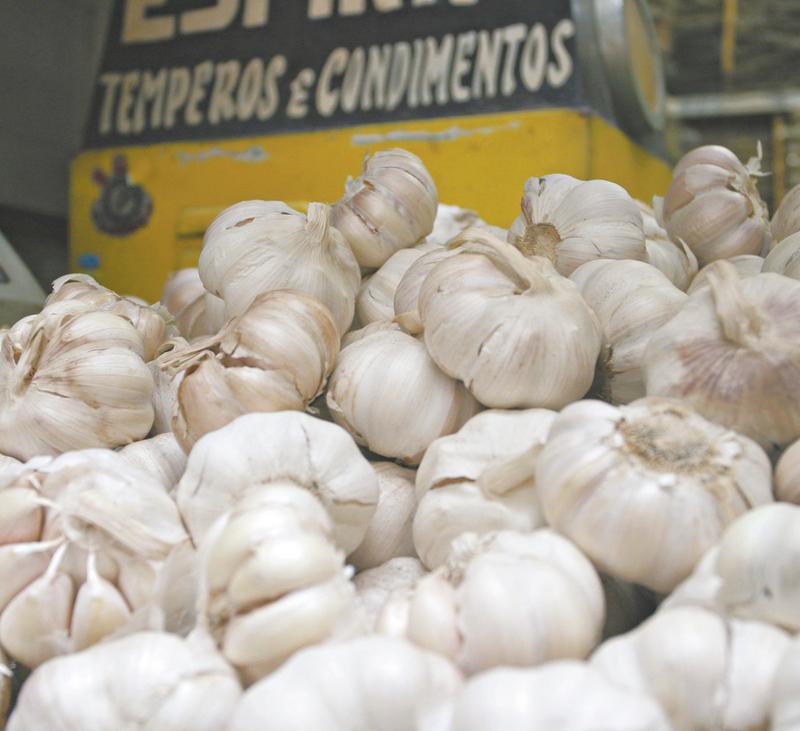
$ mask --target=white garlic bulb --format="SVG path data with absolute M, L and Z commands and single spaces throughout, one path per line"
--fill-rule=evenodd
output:
M 309 491 L 285 481 L 266 490 L 246 496 L 212 525 L 199 547 L 202 567 L 201 611 L 210 632 L 217 642 L 222 653 L 247 682 L 253 682 L 269 673 L 300 648 L 320 642 L 334 635 L 356 605 L 355 592 L 344 566 L 344 556 L 333 541 L 333 524 L 323 505 Z
M 585 662 L 562 660 L 534 668 L 497 668 L 479 674 L 467 680 L 463 690 L 455 699 L 449 731 L 552 731 L 556 730 L 585 731 L 673 731 L 659 705 L 647 694 L 618 687 Z
M 226 731 L 355 731 L 359 729 L 379 729 L 383 731 L 411 731 L 425 727 L 460 688 L 461 676 L 448 660 L 398 639 L 373 636 L 302 650 L 277 671 L 250 688 L 243 696 Z
M 84 649 L 127 625 L 137 611 L 151 603 L 155 591 L 156 565 L 187 538 L 175 505 L 159 482 L 131 465 L 122 455 L 100 450 L 88 450 L 30 461 L 0 491 L 0 510 L 4 517 L 0 555 L 0 642 L 8 653 L 31 668 L 57 655 Z
M 438 250 L 442 247 L 424 243 L 412 248 L 401 249 L 393 254 L 376 272 L 363 280 L 356 299 L 356 322 L 362 327 L 378 321 L 390 321 L 395 317 L 394 304 L 395 293 L 399 283 L 410 266 L 418 259 L 428 252 Z
M 148 439 L 132 443 L 120 450 L 119 454 L 123 457 L 133 466 L 147 473 L 161 484 L 167 492 L 171 493 L 180 479 L 185 469 L 187 460 L 186 455 L 172 433 L 163 433 Z
M 770 223 L 772 239 L 775 245 L 779 243 L 790 236 L 800 231 L 800 185 L 796 185 L 785 194 L 775 212 Z
M 547 260 L 540 257 L 527 258 L 511 246 L 478 229 L 465 230 L 451 245 L 458 254 L 437 264 L 425 279 L 419 297 L 419 314 L 424 327 L 425 343 L 432 357 L 445 373 L 464 382 L 472 394 L 483 404 L 491 408 L 543 407 L 556 409 L 584 395 L 591 385 L 602 339 L 599 323 L 573 283 L 561 277 Z
M 86 304 L 68 301 L 53 304 L 34 317 L 19 322 L 5 335 L 0 346 L 0 383 L 3 395 L 0 401 L 0 453 L 23 459 L 43 454 L 56 454 L 73 449 L 119 446 L 145 437 L 153 424 L 153 380 L 144 362 L 141 336 L 128 321 L 115 314 L 88 309 Z
M 225 309 L 225 304 L 223 300 L 209 292 L 203 291 L 181 309 L 175 316 L 175 325 L 182 336 L 190 341 L 218 333 L 228 319 Z
M 763 263 L 763 272 L 771 272 L 785 275 L 793 279 L 800 279 L 800 232 L 790 235 L 778 243 L 772 249 L 767 256 Z
M 770 699 L 770 731 L 797 731 L 800 720 L 800 638 L 795 637 L 786 650 L 776 672 Z
M 184 375 L 177 388 L 177 400 L 172 425 L 176 438 L 187 452 L 200 437 L 223 426 L 244 413 L 304 409 L 321 393 L 336 360 L 339 346 L 338 330 L 327 309 L 314 298 L 302 292 L 289 290 L 276 290 L 258 295 L 243 313 L 229 321 L 217 335 L 186 348 L 174 350 L 161 364 Z
M 790 641 L 786 633 L 767 624 L 725 618 L 701 608 L 677 607 L 658 612 L 631 633 L 605 641 L 593 654 L 589 663 L 615 685 L 652 696 L 660 703 L 676 731 L 749 731 L 767 722 L 771 688 L 776 678 L 776 669 Z
M 393 306 L 395 314 L 399 317 L 411 312 L 418 320 L 418 306 L 419 294 L 425 279 L 432 269 L 440 262 L 455 255 L 456 251 L 446 247 L 436 247 L 423 255 L 412 263 L 399 282 L 395 291 Z
M 727 259 L 726 261 L 735 267 L 736 271 L 742 279 L 754 276 L 761 273 L 763 270 L 765 259 L 757 255 L 739 255 Z M 687 294 L 692 295 L 703 287 L 709 286 L 708 274 L 715 270 L 713 261 L 700 270 L 694 277 L 690 285 L 687 290 Z
M 353 319 L 355 298 L 361 279 L 358 264 L 342 235 L 330 225 L 331 208 L 323 204 L 310 203 L 307 217 L 281 204 L 275 210 L 249 215 L 246 207 L 240 214 L 230 209 L 220 214 L 220 220 L 212 224 L 206 235 L 199 263 L 200 276 L 206 289 L 224 300 L 227 316 L 241 315 L 259 294 L 278 289 L 298 290 L 316 298 L 330 310 L 340 335 L 348 330 Z
M 159 346 L 169 337 L 177 333 L 167 310 L 157 305 L 152 306 L 142 306 L 100 285 L 90 275 L 80 274 L 67 274 L 53 281 L 53 290 L 46 300 L 46 305 L 52 305 L 58 302 L 75 301 L 83 303 L 95 309 L 118 315 L 129 321 L 141 336 L 145 361 L 152 359 Z
M 287 411 L 272 413 L 254 413 L 240 417 L 223 428 L 200 439 L 190 453 L 186 469 L 177 489 L 177 501 L 186 525 L 197 544 L 214 521 L 249 492 L 269 491 L 273 485 L 289 482 L 305 488 L 320 499 L 333 519 L 337 544 L 347 553 L 352 552 L 364 538 L 378 500 L 377 478 L 371 465 L 361 454 L 350 436 L 340 427 L 299 412 Z
M 176 337 L 163 344 L 159 349 L 156 355 L 147 365 L 153 379 L 154 386 L 152 400 L 154 415 L 152 432 L 157 435 L 172 432 L 172 421 L 175 416 L 177 406 L 178 388 L 185 375 L 185 371 L 176 372 L 166 365 L 175 355 L 179 351 L 189 347 L 189 343 L 181 337 Z
M 198 268 L 184 268 L 173 273 L 168 279 L 164 286 L 160 300 L 161 304 L 175 317 L 189 304 L 205 292 L 199 273 Z
M 753 158 L 744 166 L 728 148 L 715 145 L 709 145 L 694 149 L 682 157 L 674 169 L 672 181 L 663 202 L 662 214 L 667 232 L 673 241 L 684 240 L 695 254 L 701 266 L 715 260 L 743 254 L 760 254 L 770 238 L 767 206 L 762 200 L 755 185 L 760 174 L 760 158 Z
M 337 202 L 333 209 L 331 222 L 342 234 L 351 248 L 360 266 L 369 269 L 380 267 L 395 251 L 416 245 L 431 232 L 437 211 L 438 195 L 435 184 L 423 163 L 417 156 L 403 149 L 396 148 L 378 152 L 365 159 L 362 174 L 358 179 L 348 181 L 344 197 Z
M 445 246 L 464 229 L 474 226 L 484 229 L 496 236 L 505 240 L 508 232 L 502 228 L 486 223 L 475 211 L 457 206 L 440 203 L 437 208 L 436 216 L 431 233 L 427 236 L 426 241 L 431 244 L 441 247 Z
M 800 439 L 783 452 L 775 468 L 775 495 L 777 500 L 788 502 L 800 505 Z
M 369 523 L 365 537 L 357 549 L 348 556 L 348 562 L 359 570 L 376 567 L 396 557 L 415 557 L 412 535 L 412 522 L 416 509 L 415 484 L 415 472 L 390 462 L 372 462 L 378 481 L 379 496 L 376 509 Z
M 597 316 L 602 328 L 607 351 L 601 356 L 595 381 L 605 398 L 615 404 L 628 403 L 645 395 L 645 384 L 641 368 L 645 350 L 653 331 L 673 317 L 687 299 L 686 294 L 672 284 L 661 271 L 643 262 L 631 261 L 597 260 L 582 265 L 571 274 L 570 279 L 577 284 L 583 297 Z
M 334 421 L 347 429 L 359 444 L 366 446 L 374 453 L 399 460 L 406 464 L 417 464 L 432 441 L 441 436 L 455 432 L 481 407 L 463 385 L 441 371 L 422 342 L 395 326 L 374 330 L 346 346 L 341 352 L 329 383 L 326 402 Z
M 36 670 L 24 685 L 8 726 L 8 731 L 103 731 L 129 729 L 151 729 L 161 731 L 218 731 L 226 725 L 241 695 L 241 689 L 233 672 L 210 644 L 194 637 L 184 640 L 174 635 L 157 632 L 141 632 L 102 644 L 75 655 L 52 660 Z
M 647 255 L 645 260 L 652 266 L 658 269 L 681 291 L 686 291 L 693 277 L 697 274 L 698 268 L 697 258 L 688 246 L 683 242 L 675 243 L 671 241 L 666 231 L 658 220 L 655 211 L 643 201 L 635 200 L 642 217 Z
M 416 490 L 419 503 L 413 523 L 414 546 L 427 568 L 435 568 L 446 561 L 453 540 L 463 533 L 472 532 L 480 535 L 502 529 L 526 531 L 539 527 L 544 523 L 535 488 L 535 461 L 556 413 L 545 409 L 532 409 L 517 411 L 488 410 L 473 417 L 455 434 L 439 438 L 430 445 L 420 465 L 416 478 Z
M 588 400 L 569 405 L 556 418 L 536 464 L 537 491 L 547 522 L 573 540 L 603 572 L 666 593 L 689 574 L 702 555 L 721 535 L 726 526 L 745 511 L 772 500 L 770 463 L 764 452 L 753 441 L 706 420 L 676 400 L 647 397 L 618 408 L 599 401 Z
M 599 577 L 589 561 L 573 544 L 550 529 L 540 529 L 530 533 L 500 531 L 479 537 L 473 534 L 464 534 L 455 541 L 447 563 L 420 579 L 411 591 L 390 599 L 383 610 L 377 629 L 404 635 L 418 645 L 443 654 L 454 662 L 468 675 L 501 665 L 524 666 L 540 664 L 554 659 L 585 657 L 599 640 L 604 618 L 604 599 Z
M 635 202 L 621 186 L 606 180 L 580 180 L 567 175 L 556 174 L 527 180 L 522 201 L 522 213 L 514 222 L 508 234 L 508 241 L 529 257 L 534 256 L 548 258 L 561 275 L 568 276 L 583 263 L 599 258 L 645 260 L 647 256 L 642 218 Z
M 365 618 L 365 624 L 368 631 L 374 631 L 377 622 L 385 604 L 393 593 L 410 590 L 418 580 L 428 572 L 418 558 L 408 557 L 395 557 L 378 566 L 361 571 L 354 576 L 353 581 Z
M 771 273 L 740 279 L 733 265 L 721 260 L 708 272 L 709 285 L 693 295 L 674 318 L 656 331 L 651 338 L 645 354 L 644 369 L 648 394 L 680 398 L 705 417 L 750 437 L 764 446 L 789 444 L 800 436 L 800 406 L 794 384 L 800 380 L 800 282 Z

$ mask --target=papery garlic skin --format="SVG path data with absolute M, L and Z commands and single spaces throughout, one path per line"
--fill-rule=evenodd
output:
M 353 581 L 356 590 L 358 599 L 362 606 L 365 616 L 365 623 L 368 631 L 374 631 L 384 606 L 393 593 L 411 590 L 415 583 L 427 573 L 425 566 L 416 558 L 408 557 L 393 558 L 378 566 L 361 571 L 354 576 Z
M 147 365 L 153 379 L 154 386 L 152 400 L 154 415 L 152 434 L 159 435 L 172 432 L 172 422 L 176 412 L 177 406 L 178 389 L 185 374 L 183 371 L 176 373 L 170 368 L 166 364 L 178 351 L 189 347 L 189 343 L 181 337 L 177 337 L 162 345 L 156 355 Z
M 324 204 L 310 203 L 307 217 L 281 204 L 273 211 L 238 217 L 235 211 L 219 214 L 227 218 L 218 225 L 213 222 L 206 235 L 199 263 L 200 276 L 207 290 L 223 299 L 227 316 L 243 314 L 258 295 L 274 290 L 289 289 L 298 290 L 314 297 L 330 310 L 340 335 L 348 330 L 353 319 L 355 298 L 361 279 L 358 265 L 346 241 L 330 223 L 331 209 Z
M 508 231 L 488 223 L 481 219 L 477 212 L 457 206 L 439 203 L 431 234 L 427 235 L 426 242 L 439 247 L 445 247 L 451 240 L 468 227 L 475 226 L 486 230 L 499 238 L 505 239 Z
M 796 185 L 786 193 L 773 215 L 770 226 L 773 244 L 778 244 L 785 239 L 800 231 L 800 185 Z
M 561 275 L 568 276 L 583 263 L 599 258 L 645 260 L 647 256 L 642 218 L 635 202 L 621 186 L 606 180 L 580 180 L 567 175 L 555 174 L 527 180 L 522 201 L 522 213 L 514 222 L 508 234 L 508 241 L 525 255 L 548 258 Z
M 782 274 L 793 279 L 800 279 L 800 231 L 782 240 L 774 246 L 767 256 L 763 263 L 763 272 L 770 272 Z
M 175 316 L 175 325 L 183 337 L 190 341 L 218 333 L 228 319 L 225 309 L 225 304 L 223 300 L 207 291 L 203 291 L 181 309 Z
M 652 266 L 658 269 L 680 290 L 685 292 L 698 270 L 698 264 L 697 259 L 689 247 L 683 242 L 675 243 L 670 240 L 666 231 L 659 222 L 653 209 L 643 201 L 635 200 L 642 217 L 647 256 L 646 261 Z
M 606 641 L 592 655 L 590 664 L 605 675 L 610 682 L 620 687 L 649 694 L 660 703 L 676 731 L 747 731 L 765 724 L 768 718 L 770 693 L 779 663 L 791 639 L 786 633 L 767 624 L 724 618 L 703 608 L 677 607 L 658 612 L 632 632 Z
M 455 255 L 455 251 L 446 247 L 438 247 L 428 252 L 412 263 L 399 282 L 395 291 L 394 302 L 394 310 L 396 317 L 411 313 L 418 319 L 418 306 L 419 294 L 425 279 L 432 269 L 440 262 Z
M 160 300 L 161 304 L 175 317 L 190 303 L 205 292 L 199 273 L 198 268 L 184 268 L 173 273 L 168 279 L 164 286 Z
M 201 593 L 201 612 L 222 653 L 247 682 L 253 682 L 271 672 L 298 649 L 324 640 L 333 635 L 356 605 L 355 592 L 344 566 L 344 554 L 333 541 L 333 524 L 324 507 L 310 492 L 287 481 L 260 493 L 247 496 L 212 525 L 199 547 L 203 577 Z
M 3 337 L 0 351 L 0 452 L 23 460 L 38 455 L 53 455 L 73 449 L 118 446 L 144 438 L 153 424 L 153 381 L 143 359 L 144 353 L 141 336 L 128 321 L 115 314 L 88 309 L 84 304 L 66 301 L 53 304 L 34 317 L 18 323 Z
M 744 166 L 728 148 L 715 145 L 709 145 L 694 149 L 682 157 L 674 169 L 672 181 L 663 202 L 662 214 L 667 232 L 673 241 L 684 240 L 697 257 L 701 267 L 712 261 L 744 254 L 759 254 L 770 239 L 768 211 L 757 190 L 756 182 L 760 172 L 760 161 L 754 157 Z
M 441 371 L 422 342 L 396 327 L 375 330 L 342 349 L 328 386 L 326 403 L 335 422 L 347 429 L 358 443 L 368 447 L 374 453 L 411 465 L 418 464 L 428 446 L 437 438 L 456 431 L 481 407 L 463 385 Z
M 333 207 L 331 222 L 343 235 L 362 268 L 373 269 L 379 267 L 397 250 L 414 246 L 432 231 L 437 210 L 438 195 L 435 183 L 421 160 L 415 155 L 403 149 L 396 148 L 375 153 L 365 159 L 361 177 L 347 182 L 345 195 Z
M 594 312 L 601 325 L 608 354 L 601 355 L 596 382 L 600 381 L 600 388 L 604 397 L 615 404 L 628 403 L 645 395 L 645 383 L 641 368 L 646 347 L 653 332 L 673 317 L 687 299 L 686 295 L 671 283 L 663 273 L 645 262 L 629 261 L 597 260 L 581 265 L 569 277 L 578 287 L 584 299 Z
M 426 346 L 433 359 L 445 373 L 462 381 L 481 403 L 491 408 L 559 408 L 584 395 L 591 385 L 602 339 L 599 323 L 574 284 L 561 277 L 547 260 L 540 257 L 527 258 L 511 246 L 473 227 L 464 232 L 449 245 L 458 253 L 435 266 L 423 283 L 418 302 Z
M 356 729 L 407 730 L 422 728 L 460 689 L 461 677 L 458 671 L 445 659 L 402 640 L 373 636 L 340 643 L 310 648 L 298 653 L 280 669 L 247 690 L 227 727 L 227 731 L 352 731 Z
M 177 489 L 177 501 L 187 528 L 195 542 L 199 542 L 215 520 L 249 492 L 269 491 L 272 484 L 288 480 L 305 488 L 320 499 L 333 519 L 337 544 L 347 553 L 353 551 L 363 539 L 377 504 L 379 493 L 377 477 L 369 462 L 363 457 L 350 436 L 340 427 L 299 412 L 252 413 L 241 417 L 225 427 L 200 439 L 190 453 L 186 469 Z
M 462 534 L 469 532 L 480 535 L 503 529 L 530 531 L 544 524 L 536 493 L 535 478 L 535 460 L 546 438 L 555 413 L 544 408 L 518 411 L 488 410 L 473 417 L 455 434 L 437 439 L 428 448 L 416 476 L 416 490 L 419 503 L 413 522 L 414 546 L 427 567 L 432 569 L 444 563 L 450 553 L 452 541 Z
M 372 464 L 377 477 L 379 493 L 378 504 L 369 524 L 365 537 L 357 549 L 348 556 L 348 562 L 358 570 L 376 567 L 396 557 L 416 557 L 412 536 L 412 522 L 416 510 L 415 483 L 415 472 L 391 462 L 376 462 Z
M 739 275 L 742 279 L 754 276 L 762 272 L 765 261 L 765 259 L 757 255 L 739 255 L 725 260 L 733 265 Z M 686 293 L 692 295 L 700 289 L 709 285 L 708 276 L 709 272 L 714 271 L 714 261 L 701 269 L 694 277 Z
M 800 505 L 800 439 L 785 450 L 778 461 L 775 470 L 775 495 L 777 500 L 788 502 Z
M 164 358 L 162 365 L 184 375 L 177 388 L 177 396 L 172 425 L 175 436 L 187 452 L 200 437 L 223 426 L 244 413 L 305 409 L 322 391 L 335 363 L 339 347 L 339 336 L 336 326 L 327 309 L 314 298 L 302 292 L 290 290 L 276 290 L 258 295 L 243 314 L 229 321 L 216 337 L 200 341 L 189 348 L 177 349 Z
M 35 671 L 24 685 L 8 726 L 8 731 L 107 731 L 111 729 L 150 729 L 162 731 L 217 731 L 225 726 L 242 692 L 233 671 L 211 647 L 194 639 L 186 640 L 167 633 L 142 632 L 99 645 L 75 655 L 50 661 Z
M 377 629 L 405 636 L 420 646 L 441 653 L 455 662 L 464 673 L 471 674 L 501 665 L 524 666 L 541 664 L 559 658 L 583 658 L 598 643 L 604 619 L 604 601 L 600 580 L 588 559 L 570 542 L 550 529 L 542 529 L 529 533 L 500 531 L 479 537 L 465 533 L 455 541 L 448 562 L 420 580 L 412 590 L 386 602 Z
M 455 699 L 449 731 L 485 731 L 489 729 L 507 731 L 552 731 L 557 728 L 572 731 L 664 731 L 672 731 L 670 724 L 657 703 L 647 694 L 619 688 L 586 663 L 562 659 L 537 668 L 496 668 L 472 677 L 467 681 L 463 690 Z
M 800 436 L 800 402 L 795 398 L 800 376 L 800 282 L 771 273 L 740 279 L 734 267 L 721 260 L 709 272 L 709 285 L 692 296 L 674 318 L 657 330 L 651 338 L 645 354 L 644 367 L 648 395 L 680 398 L 705 417 L 750 437 L 766 448 L 788 444 Z
M 700 417 L 679 401 L 648 397 L 618 408 L 599 401 L 586 400 L 569 405 L 556 418 L 536 464 L 537 491 L 547 522 L 575 542 L 603 572 L 666 593 L 686 577 L 706 550 L 718 540 L 727 525 L 750 508 L 772 501 L 771 468 L 766 454 L 755 442 Z
M 187 457 L 172 433 L 163 433 L 149 439 L 131 443 L 122 449 L 120 453 L 131 465 L 147 473 L 161 484 L 167 492 L 171 493 L 180 479 L 186 467 Z

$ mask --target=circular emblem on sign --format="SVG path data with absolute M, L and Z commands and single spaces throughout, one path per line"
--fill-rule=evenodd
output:
M 99 168 L 94 169 L 93 178 L 101 187 L 100 197 L 93 203 L 92 214 L 95 225 L 102 231 L 114 236 L 125 236 L 146 225 L 151 215 L 153 207 L 152 199 L 142 186 L 132 182 L 128 173 L 128 165 L 125 156 L 119 155 L 114 158 L 111 175 Z

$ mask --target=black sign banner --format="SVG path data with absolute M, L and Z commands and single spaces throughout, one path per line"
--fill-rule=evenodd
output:
M 507 111 L 548 106 L 579 106 L 581 99 L 575 48 L 575 27 L 567 0 L 116 0 L 102 68 L 97 80 L 86 136 L 86 148 L 185 140 L 250 136 L 350 126 L 358 124 Z

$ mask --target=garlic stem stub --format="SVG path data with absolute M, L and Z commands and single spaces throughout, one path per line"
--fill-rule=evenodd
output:
M 699 264 L 703 266 L 715 260 L 746 254 L 760 255 L 770 242 L 770 231 L 767 207 L 757 191 L 757 179 L 761 176 L 760 157 L 751 159 L 745 166 L 728 148 L 716 145 L 698 147 L 684 155 L 675 167 L 671 184 L 663 202 L 662 214 L 667 232 L 673 241 L 685 241 L 697 257 Z
M 718 261 L 708 271 L 709 286 L 694 293 L 677 314 L 653 334 L 645 352 L 644 371 L 648 395 L 679 398 L 703 416 L 759 442 L 766 449 L 787 445 L 800 437 L 800 402 L 796 397 L 800 374 L 800 282 L 771 272 L 741 279 L 734 266 L 726 261 Z
M 747 510 L 772 501 L 771 465 L 764 451 L 752 440 L 704 419 L 677 400 L 648 397 L 618 408 L 599 401 L 585 400 L 570 405 L 557 416 L 536 464 L 537 491 L 547 522 L 575 542 L 603 572 L 662 593 L 669 592 L 690 573 L 705 552 L 720 538 L 726 526 Z
M 508 233 L 508 240 L 527 257 L 546 257 L 562 275 L 568 276 L 583 263 L 600 258 L 645 260 L 647 256 L 642 217 L 635 202 L 621 186 L 606 180 L 580 180 L 567 175 L 556 174 L 527 180 L 522 201 L 522 213 L 514 222 Z
M 348 181 L 345 195 L 334 205 L 331 224 L 339 230 L 350 246 L 360 266 L 366 269 L 377 269 L 397 250 L 414 246 L 432 232 L 437 211 L 438 193 L 434 182 L 421 160 L 415 155 L 403 149 L 397 148 L 378 152 L 365 158 L 362 174 L 358 179 Z
M 206 289 L 224 300 L 226 313 L 230 317 L 243 314 L 258 295 L 274 290 L 287 289 L 298 290 L 314 297 L 329 309 L 341 336 L 349 329 L 354 313 L 355 299 L 361 280 L 359 267 L 346 241 L 332 225 L 330 207 L 320 203 L 310 203 L 307 217 L 281 203 L 271 203 L 252 212 L 246 201 L 240 213 L 235 207 L 222 213 L 207 231 L 199 263 L 200 276 Z
M 527 258 L 512 246 L 479 229 L 471 228 L 463 232 L 450 245 L 456 254 L 436 265 L 425 278 L 419 297 L 419 314 L 424 327 L 424 339 L 430 355 L 445 373 L 462 381 L 481 403 L 491 408 L 559 408 L 583 396 L 591 385 L 602 342 L 602 333 L 597 319 L 574 284 L 559 275 L 548 260 L 540 257 Z

